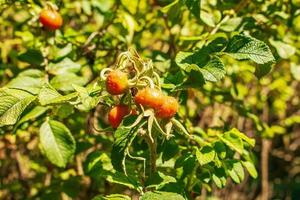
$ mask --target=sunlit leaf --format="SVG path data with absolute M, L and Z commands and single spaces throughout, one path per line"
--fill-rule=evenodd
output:
M 196 153 L 196 155 L 197 159 L 200 164 L 200 165 L 204 165 L 213 161 L 215 157 L 215 153 L 216 154 L 213 148 L 209 146 L 206 146 L 202 147 L 199 151 L 197 148 Z
M 171 200 L 169 199 L 176 200 L 184 200 L 184 199 L 180 194 L 168 192 L 158 191 L 154 192 L 146 192 L 141 198 L 141 200 Z
M 6 125 L 12 125 L 16 123 L 22 113 L 30 103 L 34 101 L 37 97 L 29 93 L 22 90 L 16 89 L 1 88 L 0 91 L 0 127 Z
M 267 63 L 272 62 L 275 60 L 273 55 L 271 51 L 267 45 L 263 42 L 252 37 L 239 34 L 241 35 L 236 35 L 232 38 L 230 39 L 227 47 L 224 51 L 229 55 L 239 60 L 242 60 L 249 59 L 259 64 L 263 64 Z
M 75 141 L 71 133 L 67 127 L 63 124 L 60 122 L 52 120 L 46 120 L 42 125 L 40 128 L 40 134 L 39 132 L 41 146 L 47 157 L 54 165 L 61 167 L 65 167 L 68 162 L 75 152 L 75 148 L 76 146 Z

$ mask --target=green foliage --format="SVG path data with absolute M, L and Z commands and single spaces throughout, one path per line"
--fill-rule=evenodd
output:
M 15 89 L 3 88 L 0 91 L 0 100 L 1 98 L 0 107 L 0 115 L 1 113 L 0 122 L 0 126 L 8 125 L 12 125 L 16 123 L 22 113 L 27 106 L 36 99 L 36 97 L 29 93 L 19 89 Z
M 161 192 L 157 191 L 159 192 L 146 192 L 143 196 L 142 194 L 141 200 L 165 200 L 169 199 L 180 200 L 184 200 L 184 198 L 180 195 L 175 193 L 165 192 Z
M 259 64 L 264 64 L 275 61 L 271 51 L 267 45 L 263 42 L 251 37 L 243 35 L 236 35 L 231 39 L 229 40 L 228 45 L 225 50 L 226 53 L 238 60 L 249 59 Z
M 113 167 L 117 170 L 126 172 L 125 161 L 126 157 L 129 153 L 129 148 L 137 134 L 138 130 L 146 123 L 142 121 L 142 123 L 134 127 L 130 127 L 122 126 L 117 129 L 114 134 L 115 138 L 114 144 L 113 145 L 111 155 Z
M 109 195 L 104 197 L 100 195 L 97 196 L 92 199 L 93 200 L 130 200 L 130 197 L 129 197 L 125 195 L 117 194 L 112 194 L 114 195 Z
M 262 177 L 262 165 L 264 142 L 260 141 L 272 140 L 274 151 L 270 148 L 266 155 L 271 157 L 269 181 L 274 187 L 272 199 L 284 199 L 284 195 L 299 196 L 299 188 L 276 189 L 289 184 L 298 185 L 295 177 L 300 176 L 297 169 L 299 130 L 299 85 L 300 75 L 299 52 L 299 17 L 300 7 L 298 1 L 240 1 L 178 0 L 172 1 L 120 0 L 90 0 L 66 0 L 45 2 L 40 0 L 0 1 L 0 161 L 0 199 L 73 199 L 116 200 L 138 198 L 142 200 L 177 200 L 215 197 L 224 193 L 242 198 L 257 195 Z M 177 114 L 172 119 L 161 119 L 155 115 L 158 110 L 137 105 L 133 98 L 138 90 L 152 84 L 166 95 L 175 97 L 180 104 Z M 119 68 L 128 75 L 129 89 L 122 95 L 114 96 L 107 93 L 105 79 L 109 70 Z M 59 30 L 51 31 L 41 26 L 38 18 L 41 10 L 51 4 L 63 16 L 64 24 Z M 117 104 L 127 105 L 131 111 L 122 121 L 117 130 L 110 127 L 107 118 L 108 111 Z M 240 190 L 232 192 L 237 183 Z
M 61 123 L 57 121 L 47 119 L 41 126 L 40 131 L 40 141 L 41 147 L 43 151 L 49 160 L 54 164 L 60 167 L 65 167 L 67 163 L 73 155 L 75 151 L 75 148 L 76 144 L 74 139 L 72 135 L 67 127 Z
M 209 163 L 213 161 L 216 154 L 215 150 L 212 147 L 208 146 L 204 146 L 200 149 L 202 150 L 196 149 L 196 156 L 198 161 L 201 166 Z

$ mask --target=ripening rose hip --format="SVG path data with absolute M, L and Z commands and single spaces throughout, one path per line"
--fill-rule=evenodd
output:
M 115 70 L 110 72 L 109 73 L 107 77 L 106 84 L 106 88 L 109 93 L 113 95 L 119 95 L 125 93 L 128 88 L 128 79 L 127 74 L 119 70 Z
M 111 109 L 108 114 L 108 120 L 110 124 L 113 128 L 117 128 L 120 124 L 125 116 L 129 114 L 130 112 L 130 110 L 128 106 L 124 105 L 117 105 Z
M 134 98 L 136 103 L 148 107 L 155 109 L 159 108 L 163 103 L 164 98 L 164 94 L 159 90 L 154 88 L 148 88 L 148 87 L 138 91 L 138 92 Z
M 175 115 L 178 110 L 179 106 L 178 102 L 175 98 L 170 96 L 166 96 L 164 99 L 163 104 L 158 108 L 156 112 L 156 116 L 159 118 L 171 118 Z
M 50 30 L 55 30 L 61 27 L 63 23 L 63 20 L 60 14 L 56 11 L 52 9 L 45 9 L 41 11 L 39 18 L 40 21 L 44 27 Z

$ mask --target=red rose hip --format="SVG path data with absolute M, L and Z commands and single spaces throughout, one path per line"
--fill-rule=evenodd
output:
M 113 128 L 117 128 L 120 124 L 125 116 L 129 114 L 130 112 L 128 106 L 124 105 L 117 105 L 111 109 L 108 114 L 108 120 L 110 124 Z
M 63 23 L 63 20 L 61 16 L 58 12 L 53 9 L 45 9 L 41 11 L 39 19 L 43 26 L 48 29 L 51 30 L 55 30 L 61 27 Z
M 160 106 L 156 112 L 156 116 L 160 118 L 171 118 L 175 115 L 178 110 L 179 106 L 178 102 L 175 98 L 170 96 L 166 96 L 164 100 L 164 103 Z
M 141 104 L 141 105 L 155 109 L 159 108 L 163 103 L 164 98 L 164 94 L 159 90 L 154 88 L 148 88 L 148 87 L 138 91 L 138 92 L 135 97 L 135 101 L 137 104 Z
M 106 84 L 106 88 L 109 93 L 113 95 L 119 95 L 125 93 L 125 92 L 128 88 L 128 81 L 127 74 L 119 70 L 115 70 L 110 72 L 109 73 L 107 77 Z

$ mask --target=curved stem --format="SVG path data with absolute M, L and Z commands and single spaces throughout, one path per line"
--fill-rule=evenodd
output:
M 221 25 L 227 21 L 228 21 L 230 16 L 228 15 L 226 15 L 215 27 L 209 34 L 209 36 L 214 35 L 219 29 Z
M 91 33 L 87 40 L 86 41 L 83 46 L 85 47 L 88 46 L 89 43 L 98 35 L 100 35 L 100 33 L 96 31 L 96 32 Z
M 142 157 L 140 157 L 132 156 L 129 151 L 129 149 L 125 150 L 127 151 L 128 158 L 129 157 L 132 159 L 143 161 L 143 177 L 145 177 L 146 171 L 146 159 Z
M 156 72 L 153 72 L 153 74 L 156 79 L 158 86 L 159 89 L 161 89 L 160 77 L 159 76 Z
M 109 71 L 113 71 L 112 70 L 111 68 L 107 68 L 103 69 L 100 73 L 100 77 L 102 80 L 106 80 L 106 78 L 105 73 Z
M 46 5 L 47 9 L 52 10 L 50 11 L 54 11 L 58 10 L 57 6 L 51 2 L 49 1 L 45 3 L 47 4 Z
M 143 79 L 146 80 L 149 84 L 152 89 L 153 87 L 154 89 L 155 85 L 152 79 L 151 80 L 148 76 L 144 76 L 139 79 Z

